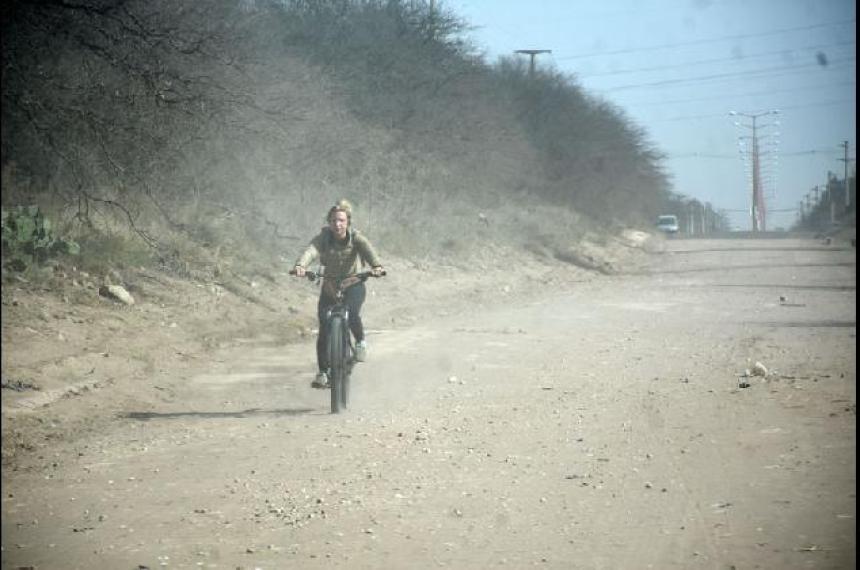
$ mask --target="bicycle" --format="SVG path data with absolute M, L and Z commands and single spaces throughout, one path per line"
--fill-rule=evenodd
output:
M 348 407 L 351 371 L 356 361 L 354 357 L 354 348 L 349 327 L 349 312 L 344 300 L 344 293 L 350 287 L 371 277 L 381 277 L 385 275 L 385 270 L 378 275 L 369 271 L 349 275 L 340 281 L 334 289 L 335 293 L 335 303 L 327 310 L 323 325 L 326 331 L 328 364 L 329 364 L 328 374 L 331 391 L 331 413 L 339 413 Z M 319 283 L 322 277 L 321 273 L 306 270 L 305 277 L 312 282 Z M 291 273 L 296 274 L 294 269 Z

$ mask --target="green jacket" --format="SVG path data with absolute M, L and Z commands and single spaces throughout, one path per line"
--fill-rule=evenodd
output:
M 325 268 L 324 274 L 327 280 L 340 280 L 349 275 L 358 271 L 360 264 L 375 267 L 383 265 L 368 239 L 357 230 L 350 228 L 347 233 L 347 239 L 343 242 L 338 242 L 328 227 L 324 227 L 318 235 L 314 237 L 308 246 L 298 259 L 295 265 L 307 268 L 317 257 Z

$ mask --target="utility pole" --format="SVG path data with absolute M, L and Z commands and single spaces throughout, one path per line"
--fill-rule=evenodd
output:
M 695 212 L 694 203 L 691 202 L 689 205 L 688 214 L 689 234 L 694 236 L 695 232 Z
M 846 210 L 850 208 L 850 193 L 848 175 L 848 166 L 849 160 L 848 155 L 849 149 L 849 145 L 848 141 L 844 141 L 842 145 L 844 149 L 844 158 L 837 160 L 844 161 L 844 176 L 845 198 L 845 202 Z
M 826 187 L 827 191 L 829 205 L 830 215 L 830 220 L 831 224 L 835 222 L 836 216 L 835 185 L 836 181 L 835 177 L 831 177 L 831 173 L 828 171 L 828 182 Z
M 430 31 L 431 39 L 435 39 L 436 33 L 436 26 L 435 13 L 436 15 L 435 6 L 435 0 L 429 0 L 429 9 L 430 27 Z
M 755 230 L 763 231 L 765 223 L 763 208 L 763 202 L 761 188 L 760 161 L 758 139 L 756 132 L 756 117 L 753 117 L 752 132 L 753 130 L 753 200 L 756 206 L 757 220 L 760 226 Z
M 515 50 L 515 53 L 527 54 L 530 55 L 529 78 L 533 77 L 535 68 L 535 59 L 536 55 L 543 53 L 551 53 L 551 50 L 543 49 L 525 49 L 521 50 Z
M 759 118 L 767 115 L 778 114 L 779 110 L 770 110 L 761 113 L 751 114 L 733 111 L 728 112 L 732 116 L 741 116 L 746 117 L 752 120 L 752 144 L 751 151 L 752 185 L 751 207 L 750 211 L 752 230 L 753 232 L 766 230 L 766 209 L 764 196 L 762 190 L 760 155 L 756 121 Z M 736 122 L 736 125 L 750 127 L 750 125 L 742 125 Z

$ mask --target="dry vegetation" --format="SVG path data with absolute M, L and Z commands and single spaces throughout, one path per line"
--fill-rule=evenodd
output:
M 286 276 L 286 270 L 335 200 L 345 196 L 355 203 L 357 225 L 373 239 L 391 272 L 385 283 L 385 323 L 407 325 L 423 311 L 460 310 L 482 299 L 511 298 L 535 287 L 545 290 L 610 266 L 589 249 L 622 227 L 650 221 L 670 195 L 655 152 L 620 111 L 588 97 L 573 81 L 548 70 L 529 77 L 527 68 L 512 60 L 489 65 L 462 39 L 466 24 L 447 12 L 429 13 L 427 2 L 334 0 L 296 1 L 41 0 L 4 3 L 2 10 L 2 203 L 4 211 L 38 204 L 56 235 L 79 244 L 79 257 L 55 256 L 20 271 L 4 234 L 2 311 L 4 404 L 15 407 L 16 398 L 61 402 L 30 416 L 18 406 L 15 421 L 3 422 L 3 465 L 23 450 L 40 449 L 46 439 L 59 437 L 52 414 L 61 419 L 66 438 L 108 420 L 127 398 L 146 404 L 159 401 L 163 389 L 183 376 L 176 366 L 202 364 L 222 343 L 262 334 L 282 341 L 306 335 L 314 320 L 315 290 Z M 138 302 L 134 307 L 119 306 L 98 293 L 107 284 L 123 285 Z M 61 405 L 83 389 L 98 392 L 85 406 Z M 616 262 L 636 249 L 610 239 Z
M 58 231 L 79 240 L 88 265 L 153 264 L 176 274 L 200 279 L 272 265 L 285 251 L 288 257 L 319 226 L 326 207 L 342 195 L 354 201 L 361 227 L 397 256 L 469 258 L 474 244 L 484 239 L 540 251 L 564 250 L 587 230 L 651 221 L 671 195 L 656 152 L 623 112 L 586 95 L 573 80 L 545 70 L 531 77 L 520 61 L 504 60 L 489 66 L 462 38 L 467 24 L 443 9 L 431 13 L 427 2 L 330 0 L 321 2 L 232 0 L 182 3 L 134 0 L 10 2 L 3 7 L 3 206 L 38 203 L 58 225 Z

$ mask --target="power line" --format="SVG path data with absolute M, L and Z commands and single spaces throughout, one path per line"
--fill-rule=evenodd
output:
M 692 61 L 679 64 L 632 69 L 620 70 L 589 74 L 576 74 L 577 78 L 582 79 L 612 75 L 616 75 L 628 73 L 637 73 L 680 68 L 696 65 L 731 62 L 736 63 L 742 63 L 749 59 L 785 54 L 787 50 L 780 50 L 775 51 L 749 55 L 742 58 L 731 57 Z M 831 47 L 849 45 L 856 45 L 856 41 L 849 41 L 825 45 L 809 46 L 798 48 L 792 51 L 798 51 L 808 49 L 824 49 Z
M 625 49 L 605 52 L 597 52 L 560 57 L 557 57 L 558 60 L 566 60 L 637 52 L 658 50 L 663 49 L 672 49 L 683 46 L 719 42 L 724 41 L 768 36 L 826 27 L 846 25 L 855 23 L 857 19 L 852 19 L 799 27 L 769 31 L 756 34 L 745 34 L 725 36 L 715 38 L 676 43 Z
M 811 150 L 804 151 L 786 152 L 780 153 L 780 156 L 798 156 L 809 155 L 822 154 L 835 153 L 836 151 L 829 149 L 813 149 Z
M 813 67 L 820 67 L 819 63 L 813 63 L 796 66 L 789 66 L 765 69 L 707 75 L 708 76 L 691 77 L 679 79 L 671 79 L 645 83 L 624 85 L 605 89 L 604 91 L 609 92 L 648 87 L 659 87 L 684 83 L 700 81 L 710 81 L 724 79 L 728 79 L 753 75 L 775 75 L 787 73 L 791 73 Z M 832 66 L 847 63 L 856 62 L 856 58 L 853 57 L 848 59 L 831 62 L 828 66 Z
M 737 154 L 720 154 L 702 153 L 693 151 L 695 152 L 672 154 L 674 153 L 670 153 L 666 154 L 666 158 L 711 158 L 728 159 L 737 160 L 738 158 Z
M 684 153 L 667 153 L 666 156 L 672 158 L 725 158 L 738 159 L 737 154 L 728 154 L 710 153 L 693 151 Z M 834 154 L 841 151 L 837 148 L 819 148 L 799 151 L 781 152 L 778 154 L 781 156 L 796 156 L 818 154 Z
M 673 104 L 714 100 L 724 100 L 732 98 L 766 96 L 771 96 L 775 93 L 791 93 L 825 88 L 832 92 L 835 87 L 845 87 L 857 84 L 854 80 L 837 83 L 824 83 L 808 86 L 786 89 L 773 89 L 766 91 L 732 94 L 724 94 L 706 97 L 665 100 L 627 103 L 631 107 L 637 107 L 655 105 Z
M 780 110 L 794 109 L 830 105 L 836 105 L 844 103 L 854 103 L 856 99 L 842 99 L 840 100 L 835 100 L 812 103 L 800 105 L 786 106 L 779 106 Z M 687 120 L 694 120 L 708 118 L 725 117 L 726 113 L 716 113 L 712 114 L 700 115 L 681 116 L 662 119 L 655 119 L 651 122 L 665 122 Z

